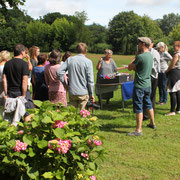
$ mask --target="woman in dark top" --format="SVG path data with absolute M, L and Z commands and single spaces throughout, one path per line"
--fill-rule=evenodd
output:
M 46 63 L 47 59 L 47 55 L 45 54 L 41 54 L 36 58 L 38 59 L 38 63 L 37 66 L 34 67 L 32 71 L 32 81 L 33 87 L 32 85 L 33 89 L 33 99 L 35 100 L 39 100 L 43 101 L 48 100 L 48 88 L 45 82 L 44 73 L 44 66 Z
M 165 72 L 168 79 L 167 84 L 168 91 L 170 95 L 171 107 L 170 111 L 167 115 L 167 116 L 171 116 L 177 114 L 175 113 L 180 114 L 180 41 L 175 41 L 174 44 L 174 49 L 175 53 L 173 57 L 173 59 L 170 64 L 168 68 Z

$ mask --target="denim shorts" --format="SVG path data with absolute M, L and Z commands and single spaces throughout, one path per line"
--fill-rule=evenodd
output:
M 151 92 L 151 87 L 145 88 L 140 88 L 134 87 L 133 92 L 133 107 L 134 113 L 141 113 L 143 112 L 143 108 L 147 110 L 152 109 L 152 103 L 150 98 Z

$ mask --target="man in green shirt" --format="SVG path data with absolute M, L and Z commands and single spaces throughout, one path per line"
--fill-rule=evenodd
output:
M 147 110 L 150 118 L 150 122 L 147 126 L 153 129 L 157 128 L 156 127 L 154 121 L 154 111 L 152 107 L 152 103 L 150 98 L 151 92 L 151 74 L 153 63 L 153 57 L 149 51 L 149 47 L 151 43 L 150 39 L 146 37 L 142 37 L 138 38 L 139 41 L 138 46 L 140 53 L 136 56 L 135 60 L 131 62 L 128 66 L 128 70 L 134 70 L 135 72 L 134 86 L 133 93 L 133 107 L 134 111 L 136 114 L 136 118 L 137 126 L 135 131 L 127 134 L 127 135 L 132 136 L 140 136 L 142 135 L 142 131 L 143 111 L 143 107 Z

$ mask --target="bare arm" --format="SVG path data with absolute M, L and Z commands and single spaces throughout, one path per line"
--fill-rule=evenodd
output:
M 128 66 L 128 69 L 129 71 L 134 70 L 135 72 L 136 68 L 136 67 L 133 63 L 135 59 L 133 59 Z
M 6 97 L 7 95 L 7 81 L 6 76 L 7 75 L 3 74 L 3 80 L 2 78 L 3 82 L 3 87 L 5 95 Z
M 175 68 L 175 65 L 177 62 L 179 58 L 178 54 L 175 54 L 172 61 L 171 62 L 168 68 L 165 72 L 166 73 L 170 71 L 174 66 Z
M 103 59 L 101 58 L 103 57 L 101 57 L 96 67 L 96 68 L 98 71 L 101 67 L 101 63 Z
M 117 67 L 117 70 L 128 69 L 128 67 Z
M 27 53 L 26 57 L 29 69 L 29 71 L 32 71 L 33 67 L 30 61 L 30 58 L 28 54 Z
M 27 88 L 28 84 L 28 75 L 24 75 L 22 81 L 22 96 L 25 97 L 26 97 Z

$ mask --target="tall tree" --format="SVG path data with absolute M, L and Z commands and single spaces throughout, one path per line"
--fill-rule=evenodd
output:
M 69 50 L 70 46 L 76 41 L 76 31 L 74 23 L 68 21 L 67 19 L 63 18 L 61 19 L 56 19 L 52 25 L 51 24 L 52 32 L 52 38 L 53 36 L 52 47 L 54 49 L 59 49 L 65 51 Z
M 24 4 L 26 0 L 1 0 L 0 3 L 0 4 L 3 9 L 7 9 L 7 4 L 12 8 L 18 8 L 18 5 L 24 5 Z
M 146 36 L 151 37 L 154 39 L 158 39 L 162 37 L 163 36 L 162 32 L 157 23 L 152 20 L 148 17 L 146 16 L 142 17 L 136 14 L 132 11 L 128 12 L 122 12 L 117 15 L 109 22 L 108 37 L 108 41 L 111 45 L 112 44 L 114 52 L 119 52 L 123 54 L 134 54 L 136 50 L 137 38 L 140 36 Z
M 172 30 L 175 26 L 176 28 L 179 22 L 180 24 L 180 15 L 178 14 L 171 13 L 166 15 L 165 16 L 164 14 L 163 19 L 158 19 L 157 21 L 160 27 L 165 35 L 168 36 L 170 31 L 172 31 Z
M 41 21 L 34 21 L 36 22 L 31 22 L 27 25 L 26 32 L 26 43 L 28 47 L 30 47 L 34 45 L 39 46 L 42 51 L 49 51 L 50 49 L 50 42 L 51 32 L 51 28 L 49 24 L 40 22 Z

